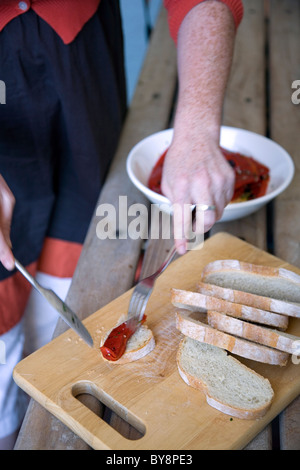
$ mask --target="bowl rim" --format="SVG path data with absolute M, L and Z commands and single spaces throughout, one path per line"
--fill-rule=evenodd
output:
M 244 208 L 257 205 L 263 205 L 273 199 L 285 190 L 289 185 L 294 177 L 295 167 L 293 160 L 289 154 L 280 144 L 266 136 L 254 132 L 246 129 L 222 125 L 220 133 L 224 131 L 240 132 L 267 140 L 269 141 L 282 152 L 285 158 L 285 162 L 287 163 L 287 175 L 284 181 L 277 188 L 261 197 L 242 202 L 229 203 L 224 209 L 224 211 L 242 210 Z M 166 197 L 153 191 L 142 183 L 135 175 L 132 168 L 132 162 L 136 150 L 148 140 L 156 136 L 163 134 L 173 134 L 173 128 L 168 128 L 154 133 L 144 138 L 134 145 L 127 156 L 126 165 L 126 169 L 129 177 L 136 187 L 150 198 L 154 198 L 158 201 L 157 203 L 170 205 L 171 201 Z

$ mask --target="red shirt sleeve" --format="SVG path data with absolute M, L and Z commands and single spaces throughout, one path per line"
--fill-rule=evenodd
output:
M 177 37 L 180 26 L 184 18 L 189 11 L 198 4 L 206 0 L 164 0 L 164 5 L 168 12 L 168 21 L 171 36 L 176 44 L 177 41 Z M 233 16 L 236 28 L 238 27 L 242 19 L 243 15 L 243 5 L 242 0 L 219 0 L 230 8 Z

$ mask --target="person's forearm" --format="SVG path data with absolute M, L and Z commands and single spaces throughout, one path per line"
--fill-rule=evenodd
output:
M 213 0 L 208 0 L 197 5 L 186 15 L 179 28 L 178 41 L 178 59 L 179 93 L 174 125 L 174 132 L 172 142 L 165 159 L 162 180 L 162 191 L 174 205 L 174 233 L 178 234 L 176 244 L 179 252 L 184 252 L 186 248 L 186 227 L 191 226 L 191 213 L 184 213 L 184 207 L 205 204 L 216 209 L 204 213 L 203 232 L 209 230 L 217 220 L 221 218 L 224 208 L 231 201 L 234 185 L 234 172 L 222 154 L 219 144 L 223 102 L 232 60 L 235 32 L 235 24 L 230 10 L 224 3 Z M 197 234 L 202 231 L 201 227 L 196 228 Z
M 222 3 L 214 0 L 207 0 L 194 7 L 183 20 L 178 35 L 178 62 L 179 90 L 178 105 L 175 123 L 175 133 L 192 132 L 195 127 L 198 133 L 202 128 L 205 133 L 210 132 L 217 137 L 220 128 L 222 108 L 226 86 L 232 61 L 235 33 L 235 27 L 232 15 L 228 7 Z

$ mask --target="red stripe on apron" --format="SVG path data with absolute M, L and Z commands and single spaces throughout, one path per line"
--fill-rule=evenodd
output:
M 38 267 L 38 271 L 54 276 L 64 278 L 72 278 L 83 246 L 79 243 L 66 241 L 48 237 L 45 240 L 41 255 L 39 259 Z

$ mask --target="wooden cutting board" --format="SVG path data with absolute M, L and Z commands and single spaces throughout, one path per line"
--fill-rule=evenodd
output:
M 221 413 L 207 404 L 203 393 L 186 385 L 178 374 L 176 363 L 177 348 L 182 336 L 174 326 L 174 308 L 170 302 L 170 288 L 193 290 L 204 266 L 209 262 L 218 259 L 233 259 L 260 264 L 283 267 L 300 274 L 300 270 L 273 256 L 226 233 L 219 233 L 206 241 L 203 248 L 186 254 L 172 263 L 157 281 L 147 307 L 147 324 L 153 331 L 157 346 L 148 356 L 131 364 L 117 365 L 103 361 L 99 348 L 102 335 L 115 325 L 120 316 L 127 312 L 131 291 L 126 293 L 89 317 L 84 322 L 94 339 L 94 349 L 89 348 L 71 329 L 19 363 L 14 370 L 14 379 L 18 385 L 95 449 L 129 450 L 134 449 L 164 450 L 223 449 L 240 449 L 247 445 L 255 436 L 300 393 L 300 377 L 298 361 L 289 360 L 286 367 L 266 365 L 254 361 L 240 360 L 270 380 L 275 393 L 275 399 L 268 413 L 259 420 L 240 420 Z M 125 438 L 76 398 L 81 393 L 90 393 L 141 432 L 144 437 L 134 440 Z M 288 332 L 300 336 L 300 319 L 291 319 Z

